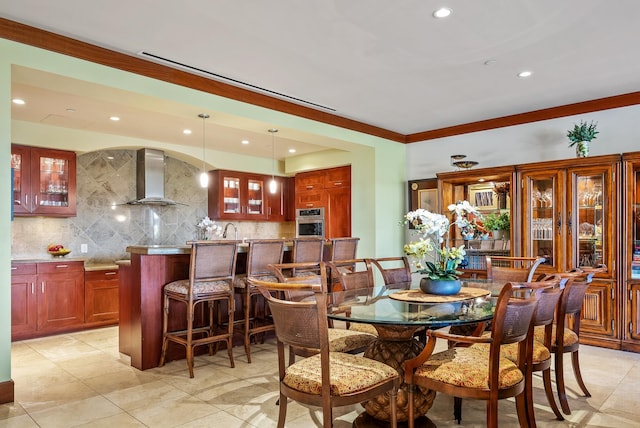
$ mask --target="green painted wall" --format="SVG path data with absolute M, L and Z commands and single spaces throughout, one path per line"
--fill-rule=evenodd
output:
M 401 253 L 404 236 L 402 228 L 396 226 L 406 207 L 405 160 L 405 146 L 398 143 L 246 104 L 136 75 L 5 40 L 0 38 L 0 94 L 4 101 L 0 107 L 0 156 L 5 165 L 9 165 L 11 141 L 22 144 L 62 148 L 81 152 L 104 149 L 109 147 L 120 148 L 154 147 L 162 149 L 176 157 L 195 163 L 201 156 L 199 150 L 166 143 L 110 136 L 81 131 L 64 130 L 50 126 L 30 124 L 10 119 L 11 65 L 28 67 L 125 90 L 163 98 L 197 107 L 197 111 L 218 111 L 271 124 L 280 128 L 289 128 L 315 134 L 320 142 L 334 148 L 315 155 L 290 158 L 279 166 L 280 172 L 292 175 L 299 171 L 352 164 L 352 234 L 361 237 L 359 256 L 376 256 L 397 255 Z M 10 379 L 10 226 L 10 185 L 0 187 L 0 223 L 0 367 L 0 382 Z M 209 166 L 271 173 L 271 161 L 263 159 L 210 151 L 206 159 L 216 159 Z M 9 183 L 9 169 L 0 169 L 1 183 Z

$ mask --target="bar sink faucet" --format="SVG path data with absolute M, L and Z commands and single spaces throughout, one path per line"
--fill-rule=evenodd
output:
M 226 224 L 223 231 L 222 238 L 227 238 L 227 231 L 230 225 L 231 226 L 232 226 L 235 232 L 235 240 L 238 241 L 238 230 L 235 224 L 234 224 L 230 222 Z

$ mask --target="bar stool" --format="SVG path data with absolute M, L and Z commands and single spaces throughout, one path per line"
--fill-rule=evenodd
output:
M 317 263 L 322 262 L 324 246 L 324 239 L 317 237 L 301 237 L 293 239 L 293 245 L 294 243 L 292 262 L 295 263 Z M 292 267 L 291 276 L 296 277 L 303 276 L 307 276 L 311 273 L 321 274 L 315 269 L 308 267 Z
M 360 238 L 356 237 L 345 237 L 343 238 L 335 238 L 331 239 L 332 247 L 331 245 L 330 261 L 350 260 L 356 258 L 357 247 Z
M 209 355 L 213 355 L 213 344 L 217 342 L 226 342 L 231 367 L 235 367 L 232 350 L 233 326 L 235 305 L 234 300 L 234 280 L 237 251 L 237 241 L 190 241 L 191 249 L 189 279 L 177 280 L 165 285 L 163 292 L 164 309 L 163 314 L 163 342 L 159 366 L 164 365 L 168 345 L 170 341 L 186 347 L 186 357 L 190 378 L 194 377 L 193 365 L 194 357 L 194 349 L 198 346 L 209 345 Z M 168 330 L 168 322 L 171 301 L 186 304 L 186 329 Z M 214 305 L 223 301 L 227 301 L 229 319 L 226 329 L 220 330 L 221 326 L 214 323 Z M 194 321 L 197 304 L 208 302 L 208 323 L 199 322 L 200 326 L 194 327 Z
M 247 279 L 251 277 L 266 281 L 277 282 L 277 278 L 268 265 L 282 263 L 285 241 L 281 239 L 265 239 L 261 240 L 250 240 L 247 256 L 246 274 L 236 275 L 234 286 L 242 295 L 244 334 L 244 345 L 248 363 L 251 363 L 250 348 L 251 337 L 257 334 L 274 331 L 274 326 L 266 304 L 259 305 L 260 301 L 264 302 L 258 289 L 248 283 Z M 263 311 L 257 311 L 261 305 Z

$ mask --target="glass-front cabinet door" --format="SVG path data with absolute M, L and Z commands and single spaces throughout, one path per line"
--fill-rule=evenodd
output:
M 523 219 L 522 230 L 522 239 L 523 257 L 545 257 L 545 262 L 539 269 L 544 270 L 559 271 L 563 267 L 565 254 L 563 245 L 565 233 L 563 226 L 564 217 L 564 173 L 560 171 L 538 171 L 521 173 Z
M 247 178 L 247 192 L 248 196 L 246 212 L 247 216 L 261 216 L 265 215 L 264 204 L 264 180 L 255 178 Z
M 11 166 L 14 172 L 13 189 L 14 213 L 19 216 L 37 215 L 56 216 L 74 216 L 76 212 L 76 154 L 72 152 L 12 145 Z
M 241 214 L 241 200 L 242 192 L 240 186 L 240 178 L 225 175 L 223 178 L 223 214 Z
M 592 267 L 601 264 L 605 264 L 613 269 L 613 262 L 612 252 L 609 247 L 613 243 L 609 236 L 612 232 L 611 219 L 617 210 L 611 198 L 613 190 L 613 167 L 594 167 L 596 168 L 572 169 L 568 170 L 570 179 L 568 217 L 568 239 L 571 243 L 568 264 L 568 268 Z
M 623 213 L 623 262 L 622 267 L 624 298 L 623 307 L 624 315 L 622 345 L 622 349 L 640 352 L 640 152 L 624 155 L 624 190 L 622 194 L 624 212 Z

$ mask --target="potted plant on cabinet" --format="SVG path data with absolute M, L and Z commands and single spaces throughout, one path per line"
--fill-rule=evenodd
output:
M 496 212 L 488 214 L 484 219 L 484 227 L 488 230 L 492 231 L 493 239 L 508 239 L 510 230 L 510 217 L 509 212 L 506 211 L 502 212 Z
M 589 142 L 594 139 L 599 132 L 596 129 L 597 123 L 592 122 L 588 124 L 581 120 L 580 124 L 574 124 L 574 128 L 567 131 L 567 136 L 570 141 L 569 147 L 576 145 L 576 155 L 579 157 L 587 157 L 589 154 Z

